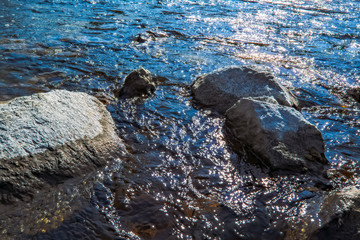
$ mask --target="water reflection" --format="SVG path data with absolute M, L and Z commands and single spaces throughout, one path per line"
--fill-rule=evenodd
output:
M 276 239 L 289 238 L 300 231 L 297 227 L 300 218 L 305 215 L 310 202 L 317 199 L 321 191 L 314 183 L 302 176 L 271 176 L 257 167 L 245 163 L 246 154 L 237 155 L 227 146 L 223 131 L 224 118 L 193 106 L 188 86 L 197 76 L 223 66 L 253 63 L 269 66 L 283 83 L 293 89 L 302 102 L 302 113 L 322 131 L 326 144 L 327 156 L 332 163 L 329 173 L 335 188 L 359 183 L 359 150 L 360 138 L 359 105 L 345 94 L 348 87 L 359 86 L 360 78 L 359 46 L 360 6 L 357 1 L 234 1 L 230 0 L 212 1 L 139 1 L 101 0 L 81 1 L 56 0 L 18 1 L 0 1 L 0 101 L 23 95 L 60 88 L 88 92 L 103 98 L 116 122 L 119 134 L 126 142 L 128 154 L 88 177 L 67 183 L 52 191 L 39 194 L 31 203 L 20 204 L 3 213 L 1 233 L 3 238 L 59 239 L 87 237 L 97 239 L 208 239 L 261 238 Z M 120 83 L 125 75 L 141 66 L 170 80 L 159 85 L 154 96 L 148 99 L 116 101 L 111 94 L 114 85 Z

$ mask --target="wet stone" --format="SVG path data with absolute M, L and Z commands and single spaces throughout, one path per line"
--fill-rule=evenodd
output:
M 148 30 L 144 32 L 137 35 L 136 36 L 133 40 L 133 42 L 141 44 L 147 42 L 153 41 L 157 41 L 163 39 L 170 38 L 168 37 L 173 37 L 183 39 L 181 38 L 186 38 L 186 35 L 178 31 L 174 30 L 166 30 L 166 29 L 163 31 L 154 31 Z
M 200 76 L 193 82 L 191 89 L 195 99 L 201 104 L 222 114 L 235 103 L 242 98 L 249 97 L 274 97 L 279 104 L 286 106 L 297 106 L 298 104 L 297 99 L 293 96 L 291 92 L 282 86 L 280 84 L 270 71 L 250 66 L 243 66 L 241 67 L 231 67 L 218 70 L 206 75 Z
M 298 219 L 300 223 L 298 225 L 288 229 L 286 234 L 285 239 L 343 239 L 356 240 L 360 238 L 359 229 L 360 231 L 360 189 L 356 186 L 351 186 L 343 189 L 323 194 L 310 200 L 308 206 L 304 212 L 304 216 Z
M 273 170 L 285 170 L 293 172 L 311 172 L 322 175 L 328 162 L 324 155 L 325 149 L 323 139 L 320 131 L 312 124 L 305 119 L 300 112 L 293 108 L 277 104 L 273 101 L 261 101 L 250 98 L 243 98 L 231 107 L 226 113 L 226 126 L 235 151 L 245 145 L 249 150 L 252 155 L 252 160 Z
M 356 88 L 352 88 L 348 90 L 348 95 L 351 97 L 356 101 L 360 103 L 360 87 Z
M 136 97 L 149 96 L 154 93 L 155 89 L 155 82 L 152 77 L 150 71 L 147 70 L 143 68 L 134 71 L 129 74 L 125 79 L 124 83 L 120 88 L 116 88 L 114 91 L 114 95 L 119 98 L 131 98 Z

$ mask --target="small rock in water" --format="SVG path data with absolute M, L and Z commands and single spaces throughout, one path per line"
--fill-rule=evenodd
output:
M 360 103 L 360 87 L 356 88 L 353 88 L 348 90 L 347 92 L 349 96 L 350 96 L 356 101 Z
M 128 98 L 137 97 L 148 96 L 154 93 L 155 89 L 155 84 L 150 72 L 150 71 L 149 71 L 143 68 L 134 71 L 129 74 L 125 79 L 124 83 L 120 89 L 115 89 L 114 91 L 115 97 L 119 97 Z
M 194 82 L 191 87 L 194 97 L 198 101 L 202 104 L 220 113 L 224 114 L 228 108 L 229 108 L 239 100 L 246 97 L 274 97 L 279 104 L 287 106 L 292 106 L 296 107 L 298 104 L 296 99 L 289 90 L 280 85 L 271 72 L 253 67 L 241 66 L 243 67 L 232 67 L 218 70 L 208 74 L 198 77 Z
M 253 154 L 255 162 L 262 163 L 273 170 L 286 170 L 292 172 L 305 172 L 309 171 L 315 173 L 324 174 L 325 167 L 328 162 L 324 154 L 325 149 L 323 139 L 320 131 L 305 119 L 300 112 L 293 108 L 276 104 L 272 101 L 261 101 L 250 98 L 243 98 L 231 107 L 226 113 L 226 126 L 235 150 L 239 147 L 239 143 L 248 147 Z
M 148 31 L 144 32 L 146 33 L 139 34 L 135 37 L 133 41 L 139 43 L 143 43 L 149 41 L 154 41 L 160 38 L 165 38 L 170 36 L 167 33 L 163 32 L 156 32 L 148 30 Z

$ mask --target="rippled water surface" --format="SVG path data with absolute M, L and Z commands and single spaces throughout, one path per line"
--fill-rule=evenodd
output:
M 346 93 L 349 89 L 360 86 L 360 2 L 355 0 L 283 1 L 255 1 L 215 0 L 203 1 L 181 0 L 167 1 L 73 0 L 0 0 L 0 102 L 19 96 L 58 89 L 89 92 L 107 102 L 121 137 L 125 141 L 128 153 L 105 168 L 86 177 L 67 182 L 41 194 L 31 202 L 19 204 L 2 210 L 0 231 L 2 238 L 39 239 L 232 239 L 240 238 L 255 239 L 291 239 L 290 224 L 294 232 L 302 230 L 296 228 L 299 219 L 305 214 L 307 205 L 319 192 L 307 177 L 291 176 L 271 177 L 260 169 L 246 163 L 246 154 L 238 156 L 228 147 L 223 131 L 224 118 L 193 105 L 189 86 L 197 76 L 228 65 L 258 64 L 271 67 L 284 85 L 288 86 L 301 101 L 303 114 L 322 131 L 327 151 L 326 155 L 332 164 L 329 174 L 335 187 L 359 183 L 360 147 L 360 122 L 359 103 Z M 147 99 L 115 100 L 112 91 L 116 84 L 122 83 L 124 76 L 141 66 L 148 69 L 154 74 L 169 79 L 160 83 L 154 95 Z

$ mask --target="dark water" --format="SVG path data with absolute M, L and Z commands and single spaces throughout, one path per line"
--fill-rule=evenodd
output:
M 322 131 L 327 151 L 326 155 L 332 164 L 329 174 L 336 188 L 360 183 L 360 121 L 359 104 L 346 94 L 346 90 L 360 85 L 360 1 L 327 1 L 252 1 L 218 0 L 201 1 L 183 0 L 168 1 L 72 0 L 0 0 L 0 102 L 19 96 L 56 89 L 64 89 L 87 92 L 106 99 L 120 135 L 126 143 L 128 154 L 97 172 L 42 192 L 32 202 L 18 204 L 1 211 L 0 239 L 243 239 L 292 239 L 293 234 L 301 232 L 300 218 L 305 216 L 308 205 L 321 191 L 305 176 L 281 176 L 272 178 L 256 167 L 245 163 L 246 157 L 234 154 L 226 143 L 222 127 L 225 119 L 208 111 L 194 108 L 188 87 L 198 75 L 229 65 L 258 64 L 271 67 L 284 85 L 290 87 L 303 103 L 302 113 Z M 113 86 L 139 66 L 149 69 L 153 74 L 169 78 L 158 86 L 154 96 L 141 100 L 111 100 Z

